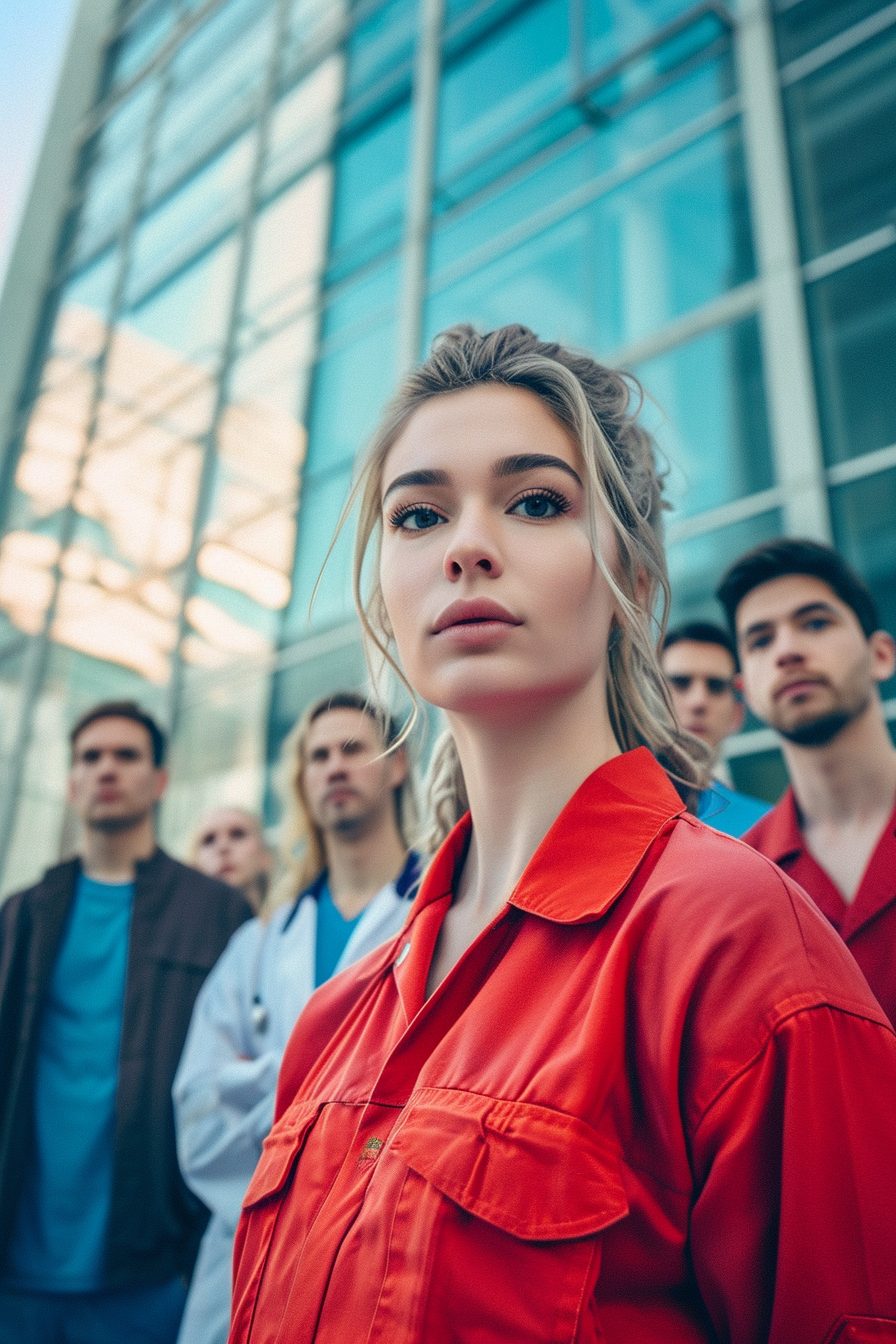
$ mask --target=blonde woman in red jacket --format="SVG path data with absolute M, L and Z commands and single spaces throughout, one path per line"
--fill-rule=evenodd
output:
M 462 789 L 471 807 L 438 851 L 401 935 L 317 992 L 297 1024 L 281 1072 L 276 1122 L 247 1197 L 236 1244 L 233 1344 L 382 1341 L 392 1344 L 711 1344 L 826 1344 L 896 1340 L 896 1040 L 850 956 L 797 886 L 741 843 L 701 825 L 685 807 L 705 781 L 698 745 L 677 731 L 657 665 L 651 611 L 667 580 L 658 529 L 659 486 L 628 381 L 588 359 L 511 326 L 483 337 L 464 327 L 443 334 L 426 363 L 409 375 L 375 438 L 362 473 L 356 587 L 370 542 L 374 542 L 373 588 L 362 604 L 368 636 L 399 663 L 413 690 L 446 713 L 457 750 L 441 759 L 441 802 L 449 809 Z

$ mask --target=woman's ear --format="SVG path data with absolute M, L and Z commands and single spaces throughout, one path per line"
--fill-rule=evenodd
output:
M 650 591 L 650 579 L 646 569 L 643 567 L 639 567 L 636 574 L 635 581 L 635 599 L 639 607 L 646 607 L 649 599 Z

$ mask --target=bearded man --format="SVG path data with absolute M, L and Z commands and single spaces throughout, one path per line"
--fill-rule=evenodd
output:
M 891 1021 L 896 1022 L 896 753 L 887 727 L 879 687 L 896 672 L 896 642 L 880 625 L 876 602 L 865 584 L 833 549 L 810 541 L 785 539 L 762 545 L 734 562 L 717 591 L 737 641 L 745 698 L 753 713 L 778 732 L 791 784 L 776 807 L 742 837 L 802 885 L 847 944 Z

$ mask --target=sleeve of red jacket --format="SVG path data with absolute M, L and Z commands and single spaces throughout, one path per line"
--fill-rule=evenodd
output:
M 760 1055 L 729 1084 L 705 1111 L 693 1138 L 693 1157 L 699 1194 L 693 1210 L 691 1245 L 696 1276 L 720 1339 L 745 1344 L 896 1344 L 896 1039 L 887 1027 L 838 1009 L 817 1006 L 794 1014 L 779 1025 Z

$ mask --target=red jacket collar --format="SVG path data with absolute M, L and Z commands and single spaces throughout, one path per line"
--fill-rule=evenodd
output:
M 582 923 L 601 917 L 626 887 L 650 845 L 671 819 L 686 812 L 685 805 L 648 749 L 641 747 L 611 759 L 588 777 L 564 807 L 539 846 L 510 897 L 510 903 L 520 909 L 560 923 Z M 456 826 L 437 853 L 425 877 L 416 904 L 418 910 L 452 892 L 455 870 L 466 852 L 472 825 L 469 813 Z
M 805 843 L 800 827 L 798 812 L 792 788 L 788 787 L 777 803 L 756 825 L 762 832 L 761 852 L 768 858 L 778 864 L 785 860 L 802 854 L 805 849 Z

